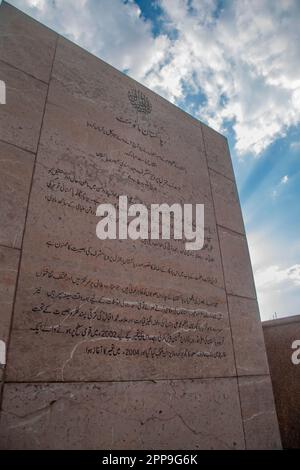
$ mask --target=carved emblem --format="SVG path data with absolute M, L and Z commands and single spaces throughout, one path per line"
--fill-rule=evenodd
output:
M 152 106 L 150 101 L 147 96 L 138 90 L 134 89 L 132 89 L 128 91 L 128 96 L 129 100 L 132 105 L 138 112 L 146 114 L 150 114 L 152 109 Z

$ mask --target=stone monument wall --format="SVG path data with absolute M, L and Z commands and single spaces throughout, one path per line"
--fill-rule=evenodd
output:
M 6 85 L 6 104 L 0 105 L 1 217 L 0 235 L 1 289 L 1 338 L 7 350 L 7 359 L 1 368 L 2 387 L 0 443 L 2 448 L 127 449 L 210 449 L 279 448 L 280 441 L 271 385 L 246 238 L 227 141 L 224 137 L 92 55 L 38 23 L 4 2 L 0 8 L 0 78 Z M 201 251 L 186 251 L 182 240 L 99 240 L 96 236 L 96 209 L 99 203 L 117 204 L 119 195 L 127 195 L 129 203 L 201 203 L 205 205 L 205 244 Z

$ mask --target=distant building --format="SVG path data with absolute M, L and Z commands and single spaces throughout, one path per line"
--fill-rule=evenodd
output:
M 268 358 L 273 389 L 277 412 L 283 447 L 286 448 L 300 448 L 300 364 L 298 360 L 300 353 L 298 355 L 300 340 L 300 315 L 263 322 L 263 329 L 267 354 Z

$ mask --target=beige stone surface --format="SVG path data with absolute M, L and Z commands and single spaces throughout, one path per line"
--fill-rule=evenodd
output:
M 260 376 L 256 377 L 242 377 L 238 379 L 245 436 L 246 448 L 252 450 L 256 449 L 267 450 L 281 449 L 281 441 L 274 401 L 271 381 L 269 376 Z
M 1 65 L 1 79 L 6 83 L 6 104 L 0 106 L 0 139 L 32 152 L 36 152 L 41 125 L 46 96 L 47 85 L 16 69 L 2 62 Z
M 51 88 L 49 94 L 49 101 L 58 104 L 66 109 L 76 110 L 84 115 L 88 114 L 90 118 L 94 116 L 101 116 L 107 112 L 117 112 L 117 118 L 126 118 L 128 122 L 124 122 L 113 120 L 115 128 L 119 122 L 124 133 L 126 129 L 128 137 L 141 134 L 143 130 L 151 132 L 152 145 L 158 144 L 161 151 L 160 140 L 167 145 L 172 145 L 168 135 L 168 128 L 172 123 L 175 127 L 179 120 L 186 129 L 181 137 L 185 142 L 197 132 L 199 157 L 198 164 L 203 166 L 203 175 L 201 175 L 201 189 L 203 189 L 203 178 L 207 179 L 207 172 L 203 154 L 204 146 L 202 135 L 202 123 L 142 85 L 90 53 L 64 38 L 60 36 L 58 40 L 51 82 Z M 133 91 L 135 88 L 145 93 L 152 105 L 156 107 L 156 118 L 159 108 L 161 112 L 160 121 L 153 121 L 152 111 L 148 114 L 137 112 L 128 98 L 128 91 Z M 188 153 L 184 152 L 180 158 L 181 164 L 190 159 Z M 110 86 L 107 88 L 107 80 L 111 80 Z M 167 128 L 161 126 L 165 121 Z M 152 134 L 157 132 L 157 138 Z
M 251 375 L 268 374 L 269 372 L 262 329 L 258 307 L 256 300 L 242 298 L 228 295 L 228 303 L 233 340 L 238 375 Z
M 26 16 L 14 7 L 3 1 L 0 7 L 0 60 L 5 62 L 33 76 L 38 79 L 49 82 L 51 69 L 55 48 L 55 44 L 57 35 L 53 32 L 28 16 Z
M 248 249 L 246 238 L 243 236 L 232 232 L 221 227 L 218 228 L 220 240 L 220 245 L 223 263 L 226 289 L 227 293 L 229 294 L 252 298 L 256 299 L 256 294 L 251 264 Z
M 297 343 L 300 339 L 300 316 L 298 315 L 265 322 L 263 322 L 263 329 L 265 340 L 276 406 L 283 447 L 298 449 L 300 448 L 300 390 L 299 386 L 300 382 L 300 364 L 292 362 L 292 355 L 294 354 L 294 360 L 299 360 L 299 343 Z
M 229 300 L 232 332 L 230 327 L 227 293 L 256 299 L 246 238 L 232 231 L 243 232 L 227 140 L 144 87 L 63 38 L 58 39 L 49 88 L 48 83 L 54 44 L 53 34 L 5 5 L 8 20 L 3 26 L 6 47 L 12 54 L 2 58 L 1 71 L 7 86 L 7 104 L 0 108 L 0 141 L 9 158 L 4 167 L 10 176 L 4 182 L 10 189 L 13 174 L 16 178 L 14 195 L 4 201 L 5 221 L 11 213 L 10 204 L 20 205 L 2 232 L 8 243 L 18 246 L 25 213 L 33 158 L 37 153 L 26 223 L 3 395 L 0 440 L 3 449 L 55 448 L 168 449 L 219 449 L 244 448 L 245 443 L 236 373 L 264 374 L 265 358 L 259 336 L 253 342 L 245 336 L 244 345 L 254 354 L 251 362 L 240 344 L 246 328 L 256 334 L 259 320 L 253 303 Z M 205 204 L 204 247 L 199 251 L 187 251 L 184 240 L 99 240 L 96 236 L 96 208 L 101 202 L 117 205 L 119 195 L 127 195 L 129 204 Z M 275 447 L 278 443 L 274 406 L 265 377 L 241 378 L 241 395 L 247 446 Z M 10 248 L 0 248 L 5 275 L 2 282 L 5 312 L 1 317 L 7 337 L 19 252 Z M 29 51 L 31 42 L 39 43 L 32 57 Z M 235 341 L 236 368 L 231 333 Z
M 20 248 L 22 240 L 30 186 L 34 162 L 34 155 L 30 153 L 8 144 L 0 142 L 0 163 L 1 167 L 0 178 L 0 211 L 1 215 L 0 236 L 0 244 L 14 248 Z
M 0 449 L 215 449 L 243 449 L 244 442 L 236 379 L 216 379 L 212 380 L 142 382 L 63 384 L 5 384 L 4 395 L 0 429 Z
M 200 126 L 166 102 L 66 40 L 59 39 L 39 149 L 26 230 L 8 374 L 9 381 L 88 380 L 116 380 L 231 376 L 236 375 L 215 220 Z M 181 240 L 120 241 L 116 240 L 100 241 L 95 236 L 96 223 L 95 210 L 100 201 L 116 203 L 119 194 L 127 194 L 131 202 L 154 203 L 205 203 L 205 246 L 202 251 L 187 252 Z M 130 98 L 143 92 L 152 112 L 138 113 Z M 35 352 L 31 347 L 33 340 L 36 346 Z
M 214 130 L 203 124 L 202 125 L 202 130 L 205 146 L 208 164 L 208 167 L 225 176 L 230 179 L 234 180 L 234 176 L 232 164 L 227 141 L 226 137 L 225 137 Z
M 19 258 L 19 250 L 0 246 L 0 321 L 0 339 L 7 345 L 11 320 L 12 311 L 15 288 Z
M 26 233 L 9 369 L 10 380 L 95 380 L 206 376 L 235 374 L 231 340 L 215 223 L 212 208 L 206 208 L 207 247 L 200 252 L 185 252 L 182 242 L 154 241 L 150 243 L 134 242 L 130 240 L 101 242 L 95 236 L 96 218 L 92 212 L 87 214 L 80 208 L 96 210 L 94 200 L 107 201 L 106 191 L 151 200 L 151 194 L 137 185 L 125 186 L 126 178 L 96 157 L 96 153 L 103 145 L 108 159 L 123 155 L 122 150 L 113 144 L 108 148 L 107 138 L 93 141 L 93 134 L 86 145 L 86 135 L 79 124 L 65 125 L 70 115 L 50 104 L 46 110 L 45 121 L 37 163 L 28 220 L 29 229 Z M 40 331 L 41 326 L 51 327 L 61 323 L 64 328 L 74 328 L 83 321 L 81 333 Z M 196 358 L 186 357 L 176 359 L 172 352 L 185 354 L 187 348 L 194 354 L 226 353 L 225 357 Z M 97 303 L 102 295 L 115 302 L 119 299 L 135 304 L 136 308 Z M 122 357 L 103 357 L 101 345 L 110 350 L 112 344 L 121 346 Z M 119 343 L 115 338 L 94 338 L 95 329 L 124 337 Z M 97 185 L 98 191 L 70 182 L 70 176 L 89 182 L 90 186 Z M 148 340 L 126 341 L 127 332 L 134 337 L 140 333 L 153 336 Z M 50 297 L 52 291 L 73 294 L 73 300 Z M 167 325 L 156 324 L 157 309 L 171 308 L 170 312 L 160 314 L 159 319 Z M 93 345 L 99 347 L 102 353 L 87 353 L 86 348 Z M 140 348 L 135 345 L 143 345 L 143 357 L 128 357 L 127 354 L 140 354 Z M 82 329 L 91 326 L 94 331 L 83 337 Z M 84 247 L 91 247 L 95 256 L 81 252 Z M 31 349 L 33 340 L 40 353 L 36 355 Z M 142 311 L 138 306 L 141 301 L 148 303 Z M 67 308 L 81 312 L 74 314 L 65 312 Z M 132 166 L 130 159 L 125 154 L 124 162 Z M 157 194 L 156 199 L 159 203 L 164 196 Z M 96 296 L 87 303 L 81 299 Z M 72 155 L 78 155 L 75 167 Z M 171 353 L 172 368 L 168 360 Z M 97 318 L 93 321 L 93 311 Z M 115 260 L 116 254 L 122 257 Z
M 212 187 L 212 191 L 216 216 L 216 223 L 239 233 L 244 234 L 245 232 L 243 220 L 236 186 L 235 182 L 212 170 L 210 170 L 210 176 Z

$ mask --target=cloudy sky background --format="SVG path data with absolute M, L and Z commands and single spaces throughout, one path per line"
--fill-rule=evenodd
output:
M 300 314 L 300 216 L 300 0 L 294 0 L 134 0 L 9 0 L 14 5 L 129 75 L 227 136 L 229 140 L 251 254 L 262 319 L 271 319 L 276 311 L 278 317 Z

